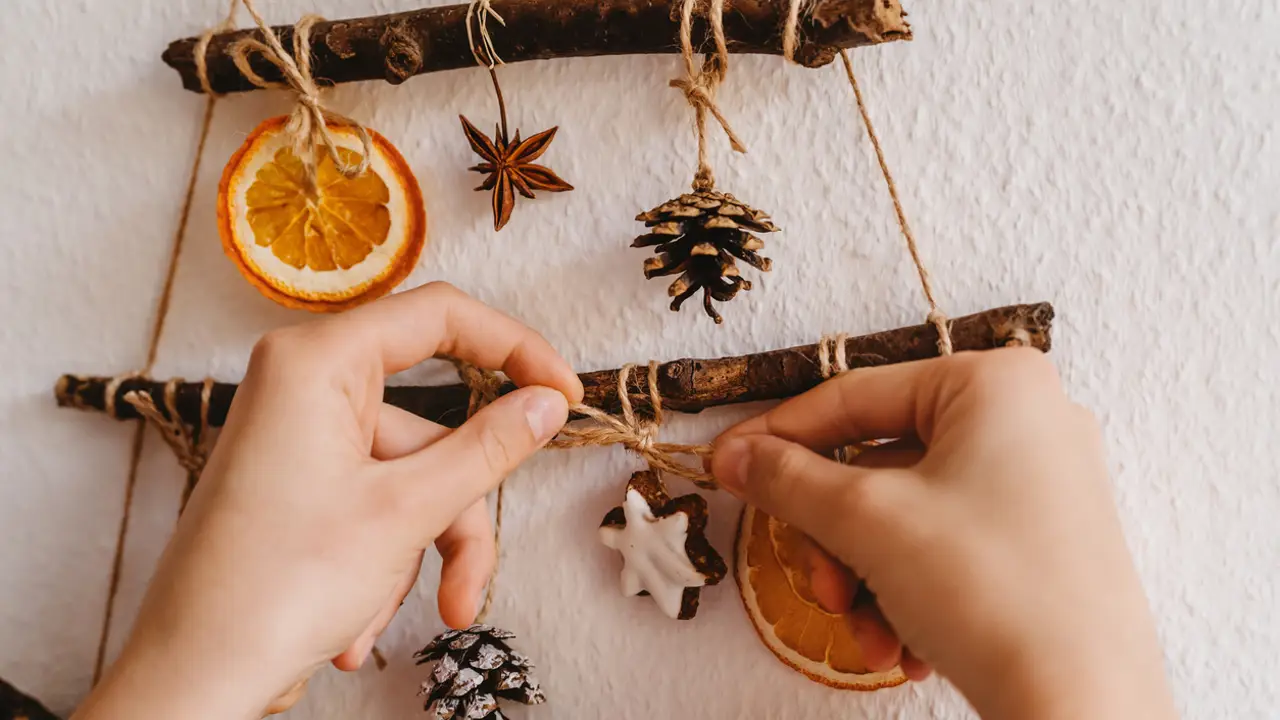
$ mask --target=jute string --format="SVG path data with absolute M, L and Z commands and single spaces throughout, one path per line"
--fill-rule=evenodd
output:
M 492 69 L 505 63 L 497 54 L 487 26 L 488 19 L 491 17 L 501 25 L 505 26 L 505 22 L 501 15 L 491 7 L 491 0 L 472 0 L 467 9 L 466 23 L 469 47 L 477 63 Z M 473 30 L 473 20 L 477 20 L 480 39 L 480 44 L 476 43 Z
M 207 74 L 206 54 L 213 35 L 233 28 L 239 0 L 231 0 L 224 20 L 201 35 L 195 47 L 195 58 L 198 77 L 207 97 L 183 202 L 171 247 L 170 256 L 157 305 L 156 312 L 146 351 L 146 360 L 141 373 L 130 373 L 114 379 L 108 384 L 104 407 L 111 416 L 115 416 L 116 393 L 124 380 L 141 375 L 149 375 L 155 364 L 170 307 L 176 274 L 183 248 L 202 158 L 212 123 L 215 106 L 219 96 L 212 92 Z M 98 646 L 95 659 L 92 683 L 97 685 L 105 668 L 106 652 L 123 570 L 124 549 L 130 524 L 133 499 L 137 483 L 147 421 L 137 423 L 132 443 L 126 480 L 123 509 L 118 529 Z
M 847 50 L 842 49 L 840 54 L 848 81 L 854 93 L 859 112 L 874 150 L 896 213 L 898 223 L 917 273 L 924 296 L 930 309 L 927 315 L 927 321 L 934 326 L 938 334 L 938 349 L 943 356 L 953 354 L 953 345 L 947 316 L 939 307 L 932 284 L 931 276 L 923 260 L 915 236 L 911 229 L 894 179 L 856 76 Z M 798 43 L 798 20 L 803 0 L 790 0 L 788 16 L 784 26 L 783 46 L 785 59 L 795 61 L 794 53 Z
M 716 50 L 714 54 L 709 53 L 700 70 L 696 64 L 692 44 L 692 24 L 694 11 L 700 0 L 683 0 L 679 37 L 685 69 L 685 77 L 673 79 L 669 85 L 682 91 L 688 103 L 695 110 L 695 125 L 698 147 L 698 165 L 693 183 L 694 190 L 711 190 L 715 184 L 714 172 L 710 164 L 707 140 L 707 113 L 711 114 L 723 129 L 734 151 L 745 154 L 746 149 L 715 101 L 716 90 L 728 73 L 728 53 L 723 22 L 725 0 L 710 0 L 707 16 Z
M 265 41 L 250 37 L 237 41 L 228 50 L 237 68 L 245 78 L 260 88 L 289 88 L 296 94 L 296 103 L 289 117 L 285 130 L 293 140 L 293 150 L 303 164 L 309 192 L 316 192 L 317 159 L 322 145 L 339 172 L 346 177 L 354 177 L 362 174 L 368 169 L 372 154 L 372 140 L 367 130 L 355 120 L 327 109 L 321 102 L 319 86 L 312 75 L 310 48 L 310 33 L 313 26 L 324 19 L 316 15 L 305 15 L 294 26 L 292 55 L 286 51 L 276 34 L 258 12 L 252 0 L 240 0 L 258 26 Z M 358 135 L 363 151 L 358 163 L 349 164 L 340 156 L 337 145 L 329 128 L 329 124 L 346 125 Z M 251 67 L 250 59 L 256 52 L 279 69 L 286 82 L 280 83 L 266 80 Z
M 498 397 L 503 382 L 500 376 L 490 371 L 481 369 L 464 361 L 454 360 L 454 364 L 462 381 L 471 390 L 466 417 L 471 417 Z M 475 620 L 478 623 L 484 622 L 493 603 L 498 566 L 501 556 L 501 535 L 503 515 L 504 482 L 499 484 L 495 494 L 494 540 L 495 566 L 486 589 L 484 598 Z

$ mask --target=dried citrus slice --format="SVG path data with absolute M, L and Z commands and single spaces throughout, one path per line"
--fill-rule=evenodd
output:
M 293 150 L 291 138 L 285 131 L 285 116 L 264 121 L 229 160 L 219 186 L 218 221 L 224 250 L 245 277 L 267 297 L 283 305 L 318 312 L 337 312 L 385 295 L 410 274 L 422 250 L 425 236 L 425 214 L 419 185 L 401 155 L 384 137 L 370 130 L 373 152 L 368 171 L 354 178 L 344 177 L 327 153 L 318 163 L 315 187 L 309 190 L 302 163 Z M 357 133 L 347 125 L 328 126 L 344 164 L 360 162 L 363 150 Z
M 845 619 L 822 610 L 813 595 L 801 555 L 805 539 L 800 532 L 754 508 L 746 507 L 740 519 L 735 546 L 735 575 L 746 610 L 761 640 L 782 662 L 813 680 L 835 688 L 867 691 L 899 685 L 907 680 L 898 667 L 888 672 L 872 672 L 865 667 L 860 649 Z

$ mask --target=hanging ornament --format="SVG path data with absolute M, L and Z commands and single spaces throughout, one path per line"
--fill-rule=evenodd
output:
M 602 543 L 622 553 L 624 564 L 621 574 L 622 593 L 627 596 L 651 595 L 664 614 L 674 619 L 690 619 L 696 615 L 702 587 L 717 584 L 728 573 L 724 561 L 704 536 L 708 514 L 706 501 L 696 493 L 671 499 L 654 471 L 642 471 L 634 474 L 628 484 L 624 503 L 607 514 L 600 528 Z
M 252 133 L 225 166 L 218 192 L 218 224 L 224 250 L 247 280 L 267 297 L 285 306 L 317 312 L 341 311 L 387 294 L 408 276 L 416 264 L 425 243 L 425 213 L 419 184 L 402 156 L 388 140 L 351 119 L 325 109 L 320 102 L 320 89 L 311 74 L 309 32 L 319 18 L 307 15 L 294 28 L 292 54 L 286 52 L 273 31 L 263 22 L 250 1 L 244 4 L 258 24 L 265 42 L 252 37 L 240 40 L 230 49 L 243 76 L 258 87 L 289 87 L 299 98 L 291 115 L 266 120 Z M 287 83 L 266 82 L 250 65 L 250 56 L 259 56 L 277 67 Z M 208 83 L 200 63 L 202 82 Z
M 742 203 L 731 195 L 706 189 L 683 195 L 636 217 L 650 228 L 650 232 L 635 239 L 631 247 L 640 248 L 654 246 L 659 256 L 645 260 L 644 271 L 646 279 L 679 274 L 668 290 L 673 299 L 670 310 L 678 311 L 683 303 L 701 289 L 705 312 L 719 325 L 723 319 L 713 306 L 713 301 L 723 302 L 733 299 L 740 290 L 751 290 L 752 283 L 741 276 L 735 260 L 741 260 L 763 272 L 771 270 L 771 261 L 757 253 L 765 243 L 752 232 L 774 232 L 778 230 L 767 215 Z
M 499 708 L 499 698 L 531 705 L 545 703 L 545 695 L 531 673 L 533 666 L 527 658 L 512 649 L 506 641 L 516 637 L 512 632 L 477 623 L 465 630 L 449 630 L 437 637 L 415 656 L 419 664 L 434 663 L 429 679 L 423 683 L 420 694 L 425 696 L 425 709 L 434 720 L 502 720 L 505 716 Z
M 672 311 L 678 311 L 687 299 L 702 290 L 704 311 L 719 325 L 724 320 L 712 303 L 732 300 L 741 290 L 751 290 L 752 283 L 741 276 L 736 260 L 741 260 L 761 271 L 770 271 L 771 261 L 757 254 L 765 243 L 753 233 L 777 232 L 768 215 L 741 202 L 730 194 L 716 191 L 714 173 L 710 165 L 707 144 L 707 115 L 711 115 L 720 124 L 736 153 L 747 151 L 714 101 L 716 90 L 727 74 L 728 56 L 723 24 L 725 0 L 710 0 L 707 15 L 717 52 L 707 56 L 700 70 L 695 64 L 691 35 L 692 17 L 699 0 L 683 0 L 679 38 L 687 75 L 671 81 L 670 85 L 682 91 L 695 114 L 699 164 L 692 184 L 693 190 L 636 217 L 649 228 L 649 232 L 634 239 L 632 248 L 654 247 L 658 256 L 644 262 L 645 278 L 679 275 L 669 287 Z
M 798 530 L 747 505 L 742 512 L 735 542 L 734 574 L 748 616 L 761 640 L 780 661 L 814 681 L 839 689 L 867 691 L 904 684 L 907 678 L 898 667 L 886 672 L 873 672 L 867 668 L 846 616 L 827 612 L 818 603 L 811 588 L 805 554 L 809 540 Z
M 483 162 L 468 169 L 488 176 L 475 191 L 491 191 L 495 231 L 500 231 L 509 221 L 515 206 L 516 192 L 528 199 L 535 199 L 535 191 L 564 192 L 575 189 L 548 167 L 533 163 L 547 151 L 558 130 L 557 126 L 522 140 L 518 129 L 513 137 L 509 136 L 507 112 L 504 97 L 496 72 L 496 65 L 503 63 L 496 53 L 487 25 L 488 18 L 492 17 L 503 24 L 501 16 L 485 0 L 472 3 L 468 9 L 467 28 L 473 54 L 477 63 L 488 67 L 500 111 L 500 121 L 492 138 L 484 134 L 464 116 L 459 116 L 469 144 Z M 472 16 L 477 16 L 480 39 L 478 44 L 472 33 Z

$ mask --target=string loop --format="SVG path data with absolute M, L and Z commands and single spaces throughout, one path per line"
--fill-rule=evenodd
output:
M 715 54 L 709 54 L 700 69 L 695 62 L 692 44 L 692 23 L 694 10 L 700 0 L 683 0 L 679 38 L 686 72 L 684 77 L 672 79 L 668 85 L 681 91 L 689 105 L 695 109 L 695 124 L 698 146 L 698 164 L 693 185 L 694 190 L 712 190 L 715 184 L 714 172 L 710 164 L 707 143 L 707 113 L 711 114 L 723 129 L 734 151 L 745 154 L 746 148 L 734 131 L 715 101 L 715 92 L 728 73 L 728 51 L 723 22 L 725 0 L 710 0 L 707 16 L 716 50 Z
M 477 64 L 486 66 L 492 70 L 498 65 L 506 64 L 497 54 L 489 32 L 487 23 L 490 16 L 505 28 L 505 20 L 491 5 L 491 0 L 472 0 L 468 6 L 466 20 L 466 24 L 469 47 Z M 476 43 L 472 27 L 473 19 L 477 19 L 480 38 L 480 44 Z
M 259 28 L 265 41 L 247 37 L 233 44 L 228 51 L 241 74 L 253 84 L 261 88 L 289 88 L 296 94 L 296 102 L 285 128 L 286 133 L 292 138 L 294 153 L 303 164 L 310 192 L 316 192 L 317 156 L 322 145 L 340 173 L 349 178 L 363 174 L 370 165 L 373 148 L 371 136 L 361 124 L 346 116 L 326 109 L 320 99 L 321 90 L 312 74 L 310 46 L 310 33 L 314 25 L 325 20 L 318 15 L 305 15 L 294 25 L 292 54 L 286 51 L 276 34 L 258 12 L 252 0 L 240 0 Z M 357 134 L 363 150 L 360 160 L 352 165 L 341 157 L 329 125 L 347 126 Z M 250 58 L 255 54 L 259 55 L 276 67 L 285 79 L 284 83 L 268 81 L 251 68 Z

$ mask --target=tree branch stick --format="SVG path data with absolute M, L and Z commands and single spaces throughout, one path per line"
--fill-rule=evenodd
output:
M 657 381 L 665 410 L 693 413 L 716 406 L 793 397 L 821 383 L 817 344 L 736 357 L 713 359 L 681 359 L 660 365 Z M 986 350 L 1011 345 L 1023 345 L 1049 351 L 1054 310 L 1048 302 L 995 309 L 952 320 L 951 333 L 956 351 Z M 937 355 L 937 331 L 932 325 L 925 324 L 846 339 L 845 347 L 850 369 L 921 360 Z M 419 416 L 454 428 L 465 420 L 470 392 L 463 384 L 439 386 L 387 386 L 385 401 Z M 54 390 L 59 406 L 106 412 L 106 393 L 112 378 L 64 375 Z M 584 403 L 611 413 L 620 411 L 616 389 L 618 369 L 580 374 L 586 392 Z M 163 397 L 164 383 L 144 378 L 127 378 L 116 384 L 112 405 L 115 419 L 130 420 L 140 417 L 133 406 L 123 399 L 129 391 L 149 392 L 156 399 Z M 177 408 L 184 423 L 199 425 L 202 383 L 182 383 L 177 390 Z M 212 389 L 208 411 L 209 425 L 222 426 L 238 386 L 219 382 Z M 633 403 L 641 412 L 648 408 L 647 373 L 635 372 L 630 382 Z M 501 392 L 514 390 L 512 383 L 505 383 Z
M 495 0 L 492 7 L 506 19 L 506 27 L 491 22 L 489 31 L 507 63 L 558 58 L 678 52 L 679 0 Z M 466 3 L 379 16 L 318 23 L 311 30 L 313 73 L 320 82 L 340 83 L 379 79 L 398 84 L 417 74 L 476 66 L 466 31 Z M 814 0 L 801 18 L 796 61 L 807 67 L 820 67 L 832 61 L 839 49 L 911 39 L 911 31 L 898 0 Z M 724 23 L 731 53 L 782 54 L 782 28 L 789 0 L 735 0 L 726 11 Z M 229 93 L 256 89 L 235 67 L 227 48 L 239 39 L 260 34 L 256 29 L 215 34 L 207 51 L 209 82 L 216 93 Z M 163 61 L 178 71 L 186 89 L 201 93 L 193 56 L 197 38 L 174 41 L 163 54 Z M 281 80 L 279 68 L 258 57 L 251 66 L 267 80 Z M 706 24 L 699 19 L 694 29 L 695 47 L 706 45 Z M 293 27 L 276 27 L 284 47 L 291 47 Z

